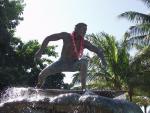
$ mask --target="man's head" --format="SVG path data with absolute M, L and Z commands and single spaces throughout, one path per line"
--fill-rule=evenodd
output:
M 87 25 L 84 23 L 78 23 L 75 27 L 75 31 L 77 34 L 78 35 L 82 36 L 83 38 L 86 33 L 87 29 Z

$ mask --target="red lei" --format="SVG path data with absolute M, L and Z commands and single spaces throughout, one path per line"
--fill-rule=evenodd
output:
M 83 52 L 84 46 L 83 48 L 84 44 L 84 40 L 83 37 L 79 37 L 81 38 L 80 43 L 80 48 L 78 52 L 75 42 L 76 38 L 75 37 L 75 33 L 74 31 L 71 35 L 72 43 L 73 49 L 74 53 L 73 51 L 74 55 L 72 56 L 75 56 L 77 58 L 81 58 L 83 54 Z

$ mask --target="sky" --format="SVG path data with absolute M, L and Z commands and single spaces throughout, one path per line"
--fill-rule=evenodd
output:
M 144 13 L 148 13 L 148 10 L 145 4 L 140 1 L 142 0 L 24 0 L 26 4 L 23 14 L 24 19 L 18 26 L 16 30 L 16 36 L 21 38 L 24 42 L 26 42 L 30 40 L 38 40 L 41 44 L 45 37 L 54 33 L 64 32 L 68 32 L 71 33 L 74 29 L 74 27 L 77 23 L 82 22 L 86 23 L 88 25 L 87 34 L 105 32 L 116 37 L 117 40 L 121 40 L 123 37 L 123 35 L 127 29 L 134 24 L 130 22 L 125 19 L 119 19 L 118 16 L 120 14 L 127 11 L 135 11 Z M 58 48 L 55 50 L 60 53 L 62 45 L 62 40 L 55 42 L 51 42 L 48 44 L 53 45 L 58 45 Z M 71 77 L 70 76 L 64 80 L 69 83 L 71 81 Z

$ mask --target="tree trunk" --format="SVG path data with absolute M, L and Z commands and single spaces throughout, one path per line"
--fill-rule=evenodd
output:
M 147 113 L 147 105 L 144 105 L 144 113 Z
M 133 88 L 129 87 L 129 93 L 128 91 L 129 97 L 130 102 L 132 102 L 133 90 Z

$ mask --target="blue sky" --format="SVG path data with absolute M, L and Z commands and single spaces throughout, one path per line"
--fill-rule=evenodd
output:
M 70 32 L 72 32 L 76 23 L 82 22 L 87 23 L 88 27 L 87 33 L 96 33 L 103 32 L 103 31 L 107 33 L 115 36 L 117 40 L 121 40 L 125 31 L 129 28 L 130 25 L 134 24 L 124 19 L 119 19 L 117 16 L 122 13 L 126 11 L 136 11 L 144 13 L 148 13 L 148 10 L 146 6 L 139 0 L 24 0 L 26 4 L 26 6 L 23 13 L 24 21 L 22 21 L 16 30 L 16 36 L 21 38 L 24 42 L 35 39 L 39 41 L 41 43 L 45 37 L 51 34 L 61 32 L 63 31 L 72 33 Z M 57 41 L 59 42 L 54 42 L 49 44 L 54 44 L 59 45 L 59 46 L 56 51 L 60 52 L 61 50 L 62 45 L 62 41 Z

